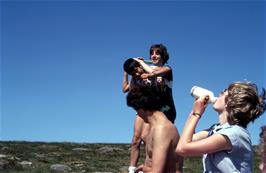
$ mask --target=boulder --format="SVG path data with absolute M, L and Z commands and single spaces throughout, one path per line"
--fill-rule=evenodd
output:
M 69 166 L 62 164 L 54 164 L 50 166 L 50 168 L 51 172 L 56 173 L 68 173 L 69 171 L 73 171 L 72 170 Z

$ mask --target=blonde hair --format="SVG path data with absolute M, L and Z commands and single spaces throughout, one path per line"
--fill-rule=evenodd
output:
M 266 104 L 265 101 L 266 95 L 265 90 L 266 89 L 262 88 L 262 92 L 263 93 L 259 94 L 256 84 L 249 82 L 236 82 L 231 84 L 230 84 L 228 88 L 228 94 L 225 99 L 226 107 L 226 109 L 228 113 L 228 120 L 229 124 L 236 124 L 246 128 L 249 122 L 253 121 L 263 114 L 266 108 Z

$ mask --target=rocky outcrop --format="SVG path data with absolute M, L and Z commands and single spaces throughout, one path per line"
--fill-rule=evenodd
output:
M 52 173 L 67 173 L 73 170 L 67 165 L 61 164 L 54 164 L 50 166 L 50 169 Z

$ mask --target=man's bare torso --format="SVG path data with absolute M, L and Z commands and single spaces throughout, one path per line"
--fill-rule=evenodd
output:
M 158 139 L 158 136 L 155 134 L 158 133 L 163 134 L 161 138 L 156 140 L 161 140 L 161 141 L 169 144 L 168 147 L 165 164 L 164 167 L 164 172 L 170 173 L 171 172 L 175 172 L 176 170 L 176 160 L 175 149 L 178 142 L 179 135 L 178 134 L 176 127 L 165 117 L 166 119 L 158 123 L 150 128 L 150 131 L 147 137 L 146 146 L 146 157 L 144 166 L 147 167 L 151 168 L 152 166 L 152 158 L 154 157 L 158 157 L 153 154 L 154 144 L 154 136 L 156 135 Z

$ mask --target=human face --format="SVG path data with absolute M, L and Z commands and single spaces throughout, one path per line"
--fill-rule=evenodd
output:
M 161 65 L 163 61 L 161 55 L 161 53 L 159 49 L 155 49 L 151 52 L 150 56 L 150 60 L 151 59 L 153 64 L 156 65 Z
M 135 67 L 134 72 L 133 71 L 134 76 L 139 76 L 144 73 L 144 71 L 142 67 Z
M 226 110 L 225 98 L 228 94 L 228 93 L 227 89 L 226 89 L 222 91 L 216 101 L 213 106 L 214 110 L 218 112 L 219 113 L 220 113 Z

